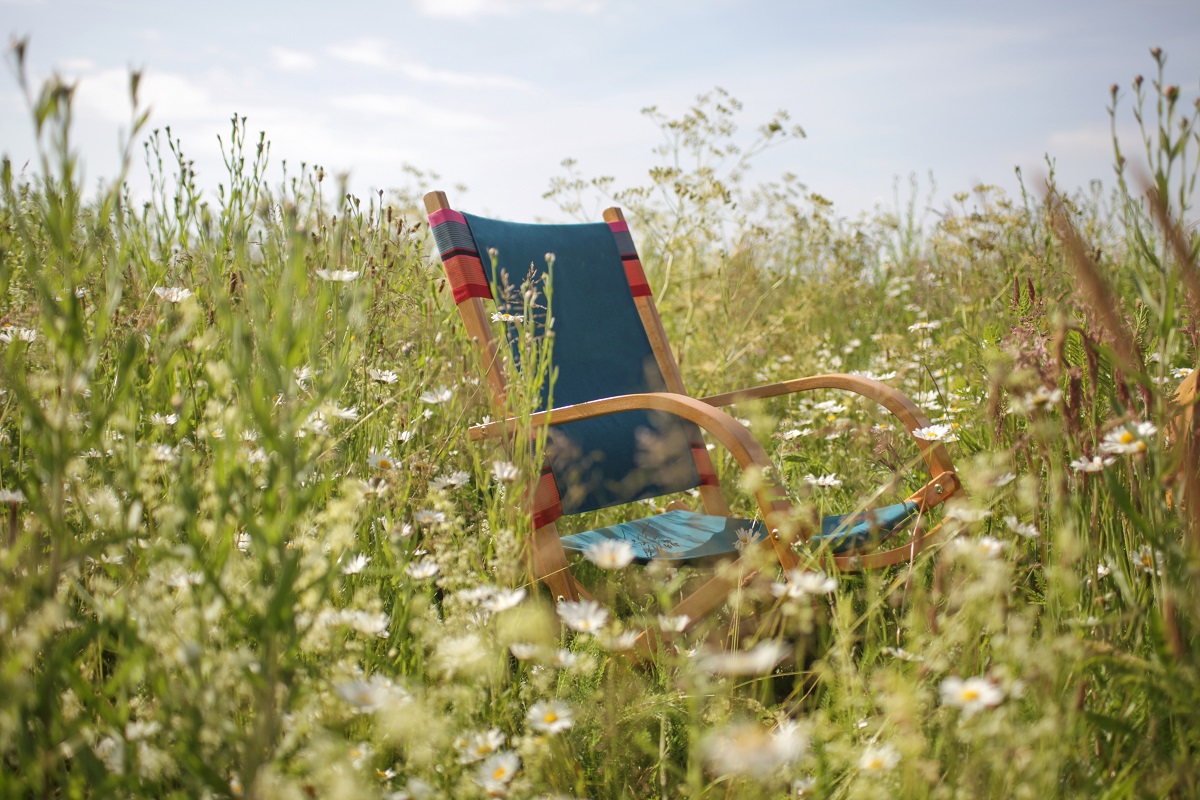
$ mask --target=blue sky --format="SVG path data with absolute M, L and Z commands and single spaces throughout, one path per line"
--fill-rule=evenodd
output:
M 1061 2 L 734 2 L 727 0 L 398 0 L 387 3 L 292 3 L 0 0 L 5 33 L 30 37 L 29 63 L 35 79 L 56 70 L 79 81 L 76 137 L 91 182 L 114 173 L 119 129 L 128 122 L 127 69 L 144 68 L 143 100 L 152 106 L 152 127 L 171 126 L 208 187 L 217 184 L 223 172 L 216 138 L 235 111 L 271 138 L 275 179 L 280 161 L 320 163 L 331 172 L 349 172 L 355 193 L 413 184 L 404 164 L 440 174 L 437 188 L 469 187 L 450 197 L 457 207 L 515 219 L 563 217 L 542 195 L 563 158 L 574 157 L 585 175 L 613 175 L 622 186 L 643 183 L 661 134 L 639 111 L 650 104 L 676 116 L 699 94 L 719 85 L 744 102 L 745 133 L 783 108 L 809 137 L 766 153 L 749 177 L 768 180 L 788 170 L 850 217 L 881 203 L 890 208 L 894 179 L 932 171 L 937 183 L 934 207 L 981 181 L 1015 191 L 1014 166 L 1036 176 L 1047 152 L 1056 159 L 1061 182 L 1078 186 L 1093 178 L 1112 181 L 1107 105 L 1112 82 L 1123 86 L 1122 132 L 1133 134 L 1129 86 L 1135 74 L 1153 72 L 1148 48 L 1160 45 L 1168 54 L 1168 78 L 1193 98 L 1200 83 L 1200 4 L 1193 0 Z M 11 70 L 0 78 L 0 147 L 19 169 L 33 152 L 31 125 Z M 146 183 L 135 164 L 134 187 Z

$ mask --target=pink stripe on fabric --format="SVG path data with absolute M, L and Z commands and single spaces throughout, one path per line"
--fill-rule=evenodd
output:
M 629 229 L 627 223 L 623 221 L 608 222 L 610 229 L 614 232 L 627 232 Z
M 458 212 L 451 209 L 440 209 L 435 211 L 428 216 L 429 223 L 432 227 L 443 223 L 449 221 L 457 222 L 461 224 L 467 224 L 464 216 Z

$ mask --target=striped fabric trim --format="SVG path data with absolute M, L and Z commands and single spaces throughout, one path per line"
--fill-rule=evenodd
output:
M 429 215 L 429 222 L 456 304 L 473 297 L 491 299 L 492 295 L 473 237 L 464 217 L 459 213 L 450 209 L 439 209 Z
M 626 276 L 633 297 L 650 296 L 652 293 L 641 263 L 637 255 L 636 248 L 626 223 L 622 221 L 608 222 L 620 253 Z
M 692 455 L 696 464 L 701 486 L 720 486 L 711 458 L 705 445 L 701 444 L 691 446 Z
M 534 529 L 540 528 L 553 522 L 563 515 L 563 510 L 560 493 L 556 481 L 549 465 L 545 465 L 533 490 L 531 503 Z

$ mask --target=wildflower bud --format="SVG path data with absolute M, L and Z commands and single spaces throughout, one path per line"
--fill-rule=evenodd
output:
M 1136 91 L 1141 88 L 1144 78 L 1140 74 L 1134 78 L 1133 85 Z
M 555 254 L 551 252 L 547 252 L 544 257 L 548 268 L 553 266 L 555 259 Z
M 1180 92 L 1178 85 L 1171 85 L 1166 88 L 1165 95 L 1169 103 L 1173 104 L 1178 100 Z
M 1153 47 L 1150 51 L 1151 56 L 1160 63 L 1162 62 L 1162 49 L 1159 47 Z
M 1110 93 L 1115 101 L 1119 90 L 1118 84 L 1115 83 L 1110 86 Z

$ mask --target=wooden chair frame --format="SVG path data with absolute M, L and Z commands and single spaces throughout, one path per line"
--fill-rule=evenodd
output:
M 910 432 L 931 424 L 918 407 L 897 390 L 876 380 L 845 374 L 828 374 L 780 382 L 697 399 L 688 395 L 651 294 L 633 298 L 668 391 L 617 396 L 534 413 L 529 420 L 535 429 L 637 409 L 667 412 L 696 424 L 729 452 L 743 471 L 758 470 L 764 477 L 753 494 L 770 535 L 760 546 L 770 546 L 784 571 L 795 569 L 799 559 L 790 546 L 793 531 L 806 540 L 812 532 L 797 526 L 795 513 L 782 488 L 770 478 L 776 470 L 760 443 L 722 408 L 741 401 L 754 400 L 819 389 L 843 390 L 871 399 L 892 414 Z M 557 600 L 590 599 L 588 591 L 574 578 L 554 522 L 535 529 L 529 552 L 533 574 L 548 586 Z M 488 313 L 480 297 L 468 297 L 456 303 L 468 334 L 475 341 L 486 375 L 486 383 L 495 408 L 505 410 L 506 383 Z M 906 500 L 917 503 L 920 516 L 962 489 L 951 461 L 942 443 L 916 440 L 931 479 Z M 755 576 L 744 555 L 733 563 L 745 567 L 740 570 L 725 570 L 701 585 L 673 609 L 695 622 L 717 607 L 732 591 Z M 876 553 L 829 556 L 827 560 L 838 570 L 848 571 L 889 566 L 912 559 L 941 533 L 941 525 L 926 531 L 919 518 L 910 542 Z M 720 517 L 731 514 L 720 486 L 700 486 L 699 491 L 706 513 Z M 512 435 L 514 418 L 472 427 L 469 434 L 475 440 Z M 437 190 L 424 196 L 427 214 L 452 209 L 445 193 Z M 603 214 L 604 222 L 625 222 L 621 209 L 609 208 Z M 643 649 L 654 645 L 647 631 L 640 640 Z

